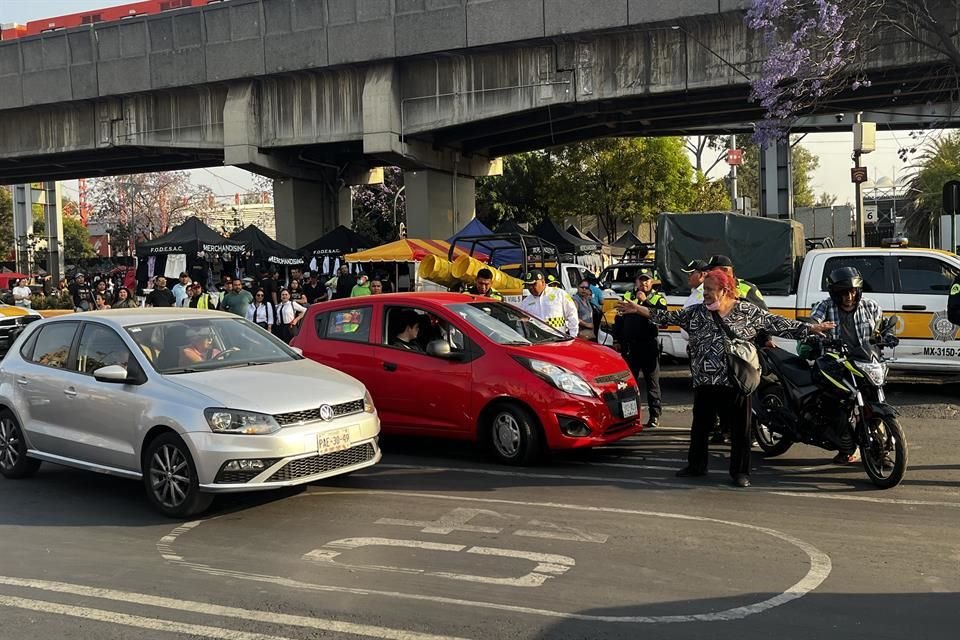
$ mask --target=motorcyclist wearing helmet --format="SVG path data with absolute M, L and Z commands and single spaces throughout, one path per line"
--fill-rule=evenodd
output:
M 827 279 L 829 298 L 822 301 L 813 308 L 811 315 L 811 323 L 834 322 L 836 326 L 825 333 L 825 337 L 834 340 L 840 340 L 847 346 L 851 360 L 872 361 L 878 355 L 873 341 L 883 318 L 882 309 L 876 301 L 862 297 L 863 289 L 863 279 L 859 271 L 852 267 L 841 267 L 830 272 Z M 840 452 L 833 461 L 842 465 L 859 461 L 855 444 L 851 439 L 842 445 Z M 885 346 L 895 346 L 898 341 L 893 332 L 892 324 L 880 338 Z
M 852 360 L 871 361 L 878 355 L 873 340 L 883 318 L 882 309 L 876 301 L 862 297 L 863 289 L 863 279 L 859 271 L 852 267 L 842 267 L 832 271 L 827 278 L 829 298 L 816 305 L 811 314 L 812 322 L 834 321 L 837 326 L 826 334 L 829 339 L 842 340 L 848 347 Z M 892 332 L 892 325 L 881 338 L 886 346 L 894 346 L 896 339 Z

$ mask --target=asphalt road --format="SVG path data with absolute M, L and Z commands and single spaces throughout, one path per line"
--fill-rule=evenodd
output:
M 466 445 L 416 440 L 386 440 L 384 463 L 368 471 L 299 490 L 220 498 L 208 516 L 184 525 L 151 513 L 138 483 L 46 465 L 32 480 L 0 482 L 0 638 L 64 639 L 277 638 L 722 638 L 956 638 L 960 600 L 960 419 L 925 417 L 922 412 L 950 406 L 955 390 L 916 386 L 893 392 L 909 407 L 928 407 L 903 418 L 912 460 L 905 483 L 892 491 L 874 491 L 861 467 L 834 467 L 828 453 L 799 445 L 776 460 L 754 459 L 753 488 L 741 491 L 727 485 L 725 447 L 714 448 L 710 477 L 689 481 L 672 477 L 683 463 L 689 414 L 682 410 L 667 411 L 663 427 L 605 449 L 559 456 L 540 466 L 522 469 L 495 466 Z M 689 400 L 682 382 L 667 383 L 667 397 L 676 408 Z

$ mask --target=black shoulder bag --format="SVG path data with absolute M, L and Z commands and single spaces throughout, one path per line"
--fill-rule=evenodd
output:
M 749 396 L 758 388 L 761 377 L 761 369 L 756 346 L 751 342 L 740 338 L 727 326 L 716 312 L 711 312 L 715 322 L 726 337 L 724 346 L 731 385 L 745 396 Z

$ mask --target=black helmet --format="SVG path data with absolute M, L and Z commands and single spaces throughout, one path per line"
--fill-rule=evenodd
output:
M 834 270 L 830 273 L 827 279 L 828 290 L 831 298 L 838 306 L 841 302 L 841 297 L 844 292 L 852 289 L 856 290 L 856 302 L 858 305 L 862 296 L 863 284 L 863 279 L 860 273 L 856 268 L 850 267 L 843 267 Z

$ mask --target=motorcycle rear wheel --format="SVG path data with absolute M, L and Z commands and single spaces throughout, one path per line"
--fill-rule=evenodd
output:
M 763 424 L 756 412 L 753 416 L 753 433 L 757 444 L 765 457 L 774 457 L 782 455 L 788 451 L 794 442 L 790 437 L 773 431 L 768 425 Z M 761 407 L 769 409 L 783 407 L 783 389 L 777 385 L 771 385 L 760 388 L 757 393 L 754 401 L 759 402 Z
M 865 420 L 863 439 L 861 446 L 861 459 L 867 474 L 875 486 L 884 489 L 895 487 L 903 480 L 908 462 L 908 454 L 907 443 L 901 426 L 895 417 L 874 415 Z

